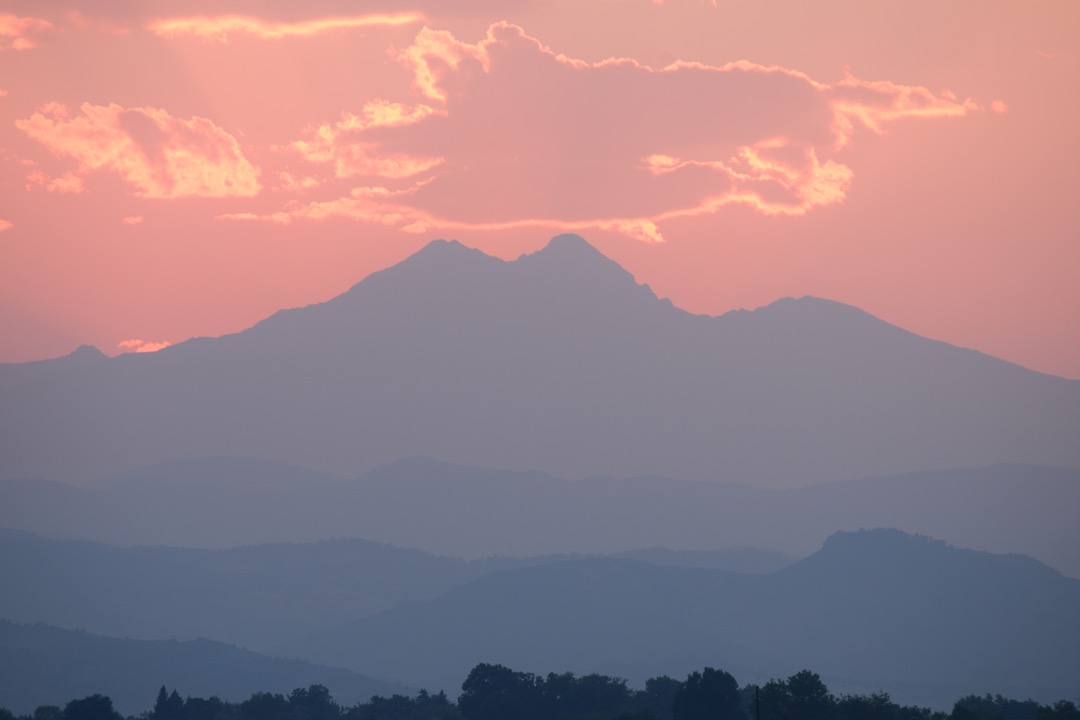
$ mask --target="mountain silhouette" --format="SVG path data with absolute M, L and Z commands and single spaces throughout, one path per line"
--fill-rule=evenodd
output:
M 616 674 L 638 684 L 659 673 L 679 677 L 701 666 L 722 667 L 744 682 L 787 676 L 803 668 L 815 669 L 835 692 L 868 693 L 886 688 L 896 701 L 946 708 L 960 696 L 993 692 L 1049 702 L 1080 691 L 1080 580 L 1066 578 L 1030 558 L 957 549 L 935 540 L 890 530 L 837 533 L 812 556 L 769 575 L 743 575 L 702 568 L 664 567 L 620 559 L 584 559 L 502 571 L 487 575 L 430 601 L 354 621 L 286 647 L 287 653 L 364 672 L 381 671 L 404 682 L 448 690 L 474 663 L 484 660 L 541 673 L 546 668 Z
M 21 715 L 30 715 L 41 705 L 63 706 L 71 700 L 98 693 L 110 696 L 118 710 L 128 717 L 150 710 L 161 685 L 177 689 L 181 696 L 216 697 L 236 703 L 247 699 L 255 692 L 287 693 L 296 688 L 318 683 L 330 689 L 335 699 L 347 705 L 368 700 L 374 694 L 410 693 L 406 686 L 366 677 L 341 669 L 318 666 L 301 661 L 267 657 L 226 644 L 203 639 L 181 642 L 174 640 L 134 640 L 102 636 L 39 624 L 27 625 L 0 619 L 0 697 L 5 708 Z
M 54 361 L 0 367 L 0 452 L 3 476 L 83 481 L 165 461 L 232 455 L 287 463 L 349 478 L 398 459 L 421 455 L 478 467 L 542 470 L 563 477 L 647 475 L 789 487 L 830 480 L 1007 462 L 1080 467 L 1080 382 L 1042 375 L 984 355 L 913 335 L 851 307 L 817 298 L 783 299 L 763 308 L 713 317 L 692 315 L 672 306 L 577 236 L 560 236 L 537 252 L 507 263 L 454 242 L 436 241 L 397 265 L 372 275 L 329 302 L 279 312 L 242 333 L 191 340 L 160 351 L 102 360 L 85 351 Z
M 786 490 L 766 490 L 741 485 L 674 480 L 655 477 L 595 477 L 571 481 L 535 471 L 506 471 L 467 467 L 421 457 L 399 460 L 347 481 L 279 463 L 224 457 L 158 464 L 81 486 L 38 480 L 0 482 L 0 525 L 50 537 L 92 540 L 113 544 L 216 548 L 264 543 L 310 542 L 334 538 L 363 538 L 439 554 L 473 558 L 581 553 L 608 554 L 660 547 L 685 551 L 757 547 L 800 558 L 812 553 L 834 531 L 887 526 L 940 538 L 952 544 L 993 552 L 1017 552 L 1031 555 L 1070 576 L 1080 578 L 1080 528 L 1074 513 L 1080 505 L 1080 470 L 1026 465 L 1002 465 L 833 482 Z
M 0 617 L 17 622 L 43 622 L 54 626 L 135 639 L 214 639 L 263 653 L 323 630 L 388 609 L 435 598 L 451 589 L 495 571 L 565 561 L 569 555 L 523 558 L 493 557 L 468 561 L 354 539 L 302 544 L 270 544 L 215 550 L 139 546 L 126 549 L 84 541 L 56 540 L 0 528 L 0 574 L 7 588 L 0 596 Z M 693 553 L 654 549 L 623 553 L 654 564 L 769 572 L 788 564 L 791 560 L 762 552 L 740 551 Z

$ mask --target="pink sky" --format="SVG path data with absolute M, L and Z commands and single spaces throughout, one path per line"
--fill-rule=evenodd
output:
M 278 309 L 325 300 L 437 238 L 452 238 L 507 259 L 534 250 L 560 231 L 576 231 L 676 305 L 710 315 L 806 293 L 849 303 L 915 332 L 985 352 L 1046 372 L 1080 379 L 1080 181 L 1080 3 L 1032 1 L 791 2 L 606 0 L 406 2 L 157 0 L 81 3 L 0 1 L 0 363 L 59 356 L 86 342 L 110 354 L 159 348 L 192 337 L 239 331 Z

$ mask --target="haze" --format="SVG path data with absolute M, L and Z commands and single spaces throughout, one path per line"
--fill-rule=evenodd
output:
M 1076 720 L 1080 717 L 1080 252 L 1075 170 L 1080 164 L 1080 3 L 1042 1 L 514 0 L 0 1 L 0 720 L 131 720 L 549 720 L 807 719 Z

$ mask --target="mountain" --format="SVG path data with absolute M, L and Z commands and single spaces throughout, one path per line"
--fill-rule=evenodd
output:
M 512 563 L 491 561 L 472 563 L 360 540 L 334 540 L 302 545 L 267 545 L 219 550 L 197 550 L 161 547 L 118 548 L 91 542 L 50 540 L 22 532 L 0 529 L 0 573 L 8 587 L 0 598 L 0 617 L 22 622 L 42 622 L 66 628 L 80 628 L 107 635 L 144 639 L 178 638 L 185 639 L 208 638 L 262 651 L 339 623 L 397 606 L 432 598 L 446 590 Z
M 563 561 L 569 557 L 495 558 L 467 561 L 355 539 L 330 540 L 307 544 L 277 544 L 209 550 L 156 547 L 119 548 L 92 542 L 50 539 L 0 528 L 0 577 L 4 578 L 5 592 L 0 595 L 0 617 L 19 622 L 42 622 L 55 626 L 135 639 L 211 639 L 263 652 L 346 622 L 395 607 L 425 601 L 494 571 Z M 658 565 L 733 568 L 759 572 L 788 564 L 784 557 L 762 551 L 680 552 L 654 548 L 623 553 Z
M 349 481 L 340 481 L 294 467 L 236 458 L 219 458 L 157 465 L 81 487 L 41 481 L 0 481 L 0 525 L 58 538 L 86 539 L 115 544 L 217 548 L 265 543 L 291 543 L 358 537 L 439 554 L 472 558 L 580 553 L 609 554 L 653 548 L 711 552 L 708 562 L 730 569 L 766 571 L 780 568 L 788 558 L 810 555 L 833 531 L 892 526 L 984 551 L 1026 553 L 1069 575 L 1080 578 L 1080 527 L 1074 515 L 1080 504 L 1080 470 L 1024 465 L 1002 465 L 835 482 L 788 490 L 764 490 L 729 484 L 671 480 L 654 477 L 562 479 L 539 472 L 482 470 L 421 458 L 397 461 Z M 754 560 L 748 549 L 731 555 L 734 547 L 769 549 L 774 554 Z
M 535 469 L 568 478 L 653 476 L 786 487 L 859 477 L 1010 462 L 1080 467 L 1080 382 L 1038 374 L 976 352 L 921 338 L 846 305 L 814 298 L 784 299 L 763 308 L 707 318 L 675 309 L 577 236 L 559 236 L 542 250 L 508 263 L 452 242 L 436 241 L 396 266 L 377 272 L 329 302 L 281 312 L 234 336 L 190 340 L 160 351 L 106 359 L 87 349 L 57 360 L 0 367 L 0 476 L 84 481 L 162 462 L 230 455 L 293 464 L 344 479 L 400 459 L 422 455 L 474 467 Z
M 817 671 L 833 691 L 867 693 L 886 688 L 897 702 L 946 708 L 960 696 L 993 692 L 1048 702 L 1080 693 L 1080 580 L 1068 579 L 1028 557 L 974 552 L 889 529 L 835 534 L 814 555 L 768 576 L 742 575 L 701 568 L 662 567 L 628 560 L 587 559 L 492 573 L 432 600 L 349 623 L 287 647 L 288 652 L 365 672 L 380 671 L 408 683 L 452 690 L 472 665 L 483 660 L 541 674 L 550 670 L 615 674 L 638 684 L 659 673 L 679 677 L 702 666 L 723 667 L 745 683 L 787 676 L 805 667 Z
M 398 684 L 375 680 L 344 670 L 319 666 L 300 661 L 269 658 L 212 641 L 141 641 L 98 636 L 79 631 L 64 630 L 40 624 L 24 625 L 0 619 L 0 705 L 15 713 L 30 715 L 39 705 L 62 705 L 71 700 L 99 693 L 110 696 L 119 711 L 129 717 L 152 708 L 160 686 L 175 687 L 181 696 L 216 697 L 237 703 L 260 691 L 286 693 L 296 688 L 320 684 L 330 689 L 334 698 L 346 706 L 362 702 L 377 694 L 385 696 L 410 690 Z

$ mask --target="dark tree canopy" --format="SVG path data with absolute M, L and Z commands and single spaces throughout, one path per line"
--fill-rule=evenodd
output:
M 646 680 L 645 690 L 639 694 L 639 703 L 643 709 L 658 720 L 672 720 L 672 709 L 676 694 L 682 686 L 682 682 L 668 676 L 660 676 Z
M 786 681 L 771 680 L 762 687 L 760 693 L 761 720 L 829 720 L 834 717 L 837 710 L 837 702 L 817 674 L 808 670 L 803 670 L 791 676 Z
M 1000 695 L 992 696 L 988 694 L 984 696 L 969 695 L 955 702 L 951 716 L 952 720 L 1038 720 L 1040 707 L 1034 700 L 1018 701 L 1005 698 Z
M 864 695 L 832 695 L 818 674 L 805 669 L 783 680 L 772 679 L 763 686 L 748 685 L 740 689 L 734 677 L 724 671 L 707 667 L 681 681 L 665 676 L 648 679 L 643 690 L 631 690 L 623 679 L 597 674 L 550 673 L 545 677 L 487 663 L 476 665 L 465 680 L 457 704 L 441 692 L 434 694 L 421 690 L 414 696 L 376 697 L 343 709 L 322 684 L 296 689 L 287 695 L 258 691 L 239 704 L 216 698 L 182 698 L 177 691 L 160 687 L 152 710 L 130 720 L 756 720 L 759 712 L 761 720 L 1080 720 L 1080 711 L 1072 701 L 1064 700 L 1048 705 L 990 695 L 961 697 L 948 714 L 918 707 L 897 705 L 885 691 Z M 68 702 L 63 709 L 53 705 L 40 705 L 32 715 L 16 716 L 0 706 L 0 720 L 125 720 L 114 708 L 110 697 L 99 694 Z
M 289 720 L 289 703 L 283 695 L 263 692 L 253 694 L 248 700 L 240 704 L 239 720 Z
M 502 720 L 506 718 L 517 718 L 521 720 L 545 720 L 542 712 L 538 678 L 533 674 L 514 671 L 504 666 L 482 663 L 473 668 L 464 682 L 458 704 L 462 717 L 468 720 Z
M 706 667 L 703 671 L 691 673 L 674 695 L 672 709 L 672 717 L 676 720 L 744 720 L 737 681 L 734 677 L 724 671 Z
M 123 716 L 114 709 L 111 698 L 99 694 L 95 694 L 85 698 L 68 702 L 63 711 L 63 720 L 123 720 Z
M 294 689 L 289 697 L 289 720 L 338 720 L 341 714 L 341 709 L 334 701 L 326 687 L 321 685 L 312 685 L 305 689 Z

